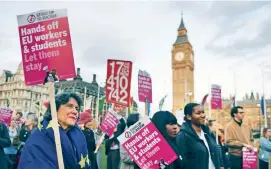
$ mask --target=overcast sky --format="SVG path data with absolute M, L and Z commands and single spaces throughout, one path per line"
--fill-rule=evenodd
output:
M 77 2 L 66 1 L 54 2 L 0 2 L 0 70 L 6 69 L 15 72 L 17 67 L 21 60 L 17 20 L 16 15 L 28 13 L 43 9 L 50 9 L 67 8 L 76 67 L 80 67 L 82 76 L 85 81 L 92 81 L 92 74 L 96 73 L 98 82 L 104 82 L 106 74 L 106 60 L 110 58 L 129 60 L 133 61 L 132 94 L 137 100 L 137 73 L 139 69 L 146 70 L 151 74 L 153 83 L 153 98 L 152 111 L 157 111 L 159 102 L 165 94 L 169 95 L 165 103 L 165 108 L 171 111 L 172 101 L 171 48 L 177 37 L 177 31 L 181 18 L 181 11 L 183 11 L 184 21 L 190 41 L 193 46 L 195 55 L 195 99 L 199 102 L 208 91 L 208 84 L 213 83 L 222 85 L 222 96 L 228 98 L 234 91 L 233 71 L 236 71 L 236 84 L 237 98 L 241 100 L 245 93 L 256 92 L 262 93 L 262 83 L 261 68 L 265 68 L 265 92 L 269 99 L 271 92 L 270 75 L 271 55 L 271 2 L 153 2 Z M 144 104 L 140 102 L 140 110 L 144 111 Z

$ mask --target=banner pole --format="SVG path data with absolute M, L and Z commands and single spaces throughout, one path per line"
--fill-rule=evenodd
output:
M 49 82 L 49 94 L 50 106 L 52 119 L 53 127 L 52 126 L 54 133 L 56 147 L 57 157 L 59 169 L 64 169 L 63 156 L 62 152 L 62 148 L 60 140 L 59 127 L 57 116 L 55 100 L 55 93 L 54 82 Z
M 219 110 L 217 106 L 216 111 L 216 125 L 217 123 L 216 128 L 216 141 L 217 145 L 219 145 L 218 136 L 218 114 Z

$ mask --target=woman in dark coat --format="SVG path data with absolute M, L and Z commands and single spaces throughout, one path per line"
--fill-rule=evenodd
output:
M 176 140 L 175 139 L 178 132 L 177 120 L 175 116 L 171 113 L 168 111 L 158 111 L 160 112 L 156 112 L 152 118 L 152 121 L 156 127 L 160 132 L 171 147 L 174 151 L 179 157 L 178 159 L 177 159 L 171 164 L 164 169 L 182 169 L 182 158 L 179 150 L 176 144 Z
M 220 152 L 213 136 L 214 136 L 207 126 L 205 126 L 205 115 L 202 106 L 196 103 L 190 103 L 185 106 L 184 111 L 185 116 L 184 118 L 185 122 L 182 125 L 179 133 L 176 138 L 179 149 L 183 155 L 184 169 L 219 169 L 224 167 L 220 162 Z
M 0 122 L 0 168 L 3 169 L 8 169 L 8 162 L 5 154 L 4 149 L 5 148 L 10 146 L 11 142 L 8 131 L 6 124 L 5 124 L 2 122 Z
M 92 120 L 88 120 L 84 125 L 84 129 L 83 132 L 85 136 L 87 144 L 88 152 L 89 159 L 91 163 L 92 169 L 98 169 L 98 167 L 95 154 L 94 154 L 96 147 L 95 139 L 93 130 L 92 129 Z

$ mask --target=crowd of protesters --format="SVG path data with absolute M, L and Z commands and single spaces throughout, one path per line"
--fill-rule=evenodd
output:
M 184 122 L 179 125 L 176 118 L 170 111 L 159 111 L 154 114 L 151 120 L 178 157 L 173 163 L 159 168 L 172 169 L 242 169 L 242 149 L 245 147 L 251 151 L 255 148 L 251 131 L 242 121 L 245 114 L 242 107 L 238 106 L 232 108 L 231 113 L 232 120 L 224 127 L 212 120 L 207 121 L 202 105 L 195 103 L 188 103 L 184 109 Z M 57 168 L 58 164 L 53 131 L 50 103 L 47 110 L 44 114 L 40 124 L 38 124 L 38 118 L 35 113 L 29 112 L 23 120 L 21 112 L 17 112 L 15 117 L 13 117 L 9 126 L 0 122 L 0 168 L 3 169 L 52 169 Z M 80 97 L 73 93 L 61 93 L 55 97 L 61 145 L 65 169 L 101 169 L 101 160 L 100 155 L 101 151 L 95 152 L 96 148 L 102 144 L 97 133 L 98 127 L 97 123 L 88 112 L 79 113 L 82 105 L 82 101 Z M 139 167 L 119 142 L 118 137 L 128 128 L 139 121 L 141 115 L 138 113 L 132 113 L 127 118 L 119 116 L 119 122 L 114 133 L 111 137 L 106 136 L 104 141 L 107 169 L 139 169 Z M 271 143 L 270 139 L 271 133 L 270 129 L 264 127 L 259 143 L 259 163 L 260 169 L 267 169 L 271 150 Z

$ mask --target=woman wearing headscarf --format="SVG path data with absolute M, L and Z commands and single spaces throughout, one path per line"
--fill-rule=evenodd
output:
M 120 169 L 140 169 L 137 165 L 133 160 L 129 154 L 123 147 L 124 146 L 120 146 L 120 153 L 121 165 Z M 139 114 L 137 113 L 133 113 L 135 114 L 130 114 L 127 119 L 126 123 L 127 127 L 128 128 L 134 124 L 139 120 Z
M 176 144 L 176 136 L 178 131 L 177 120 L 175 116 L 171 113 L 168 111 L 157 111 L 152 118 L 152 121 L 156 127 L 160 132 L 163 136 L 167 142 L 178 156 L 180 157 L 164 169 L 183 169 L 182 165 L 182 158 L 179 150 Z
M 220 163 L 220 152 L 217 145 L 213 134 L 205 124 L 205 115 L 203 109 L 201 105 L 196 103 L 190 103 L 185 106 L 184 111 L 185 116 L 184 118 L 185 122 L 182 125 L 179 133 L 177 137 L 177 144 L 180 151 L 183 156 L 184 165 L 184 169 L 218 169 L 223 168 Z

